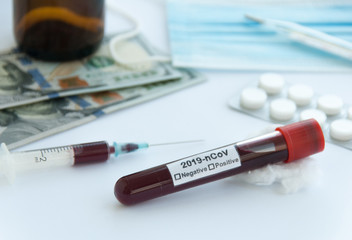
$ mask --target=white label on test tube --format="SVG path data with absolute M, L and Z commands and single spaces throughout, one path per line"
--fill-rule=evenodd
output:
M 74 158 L 74 151 L 72 147 L 68 146 L 69 147 L 63 147 L 44 149 L 24 152 L 20 152 L 16 153 L 16 152 L 11 153 L 10 157 L 12 158 L 12 163 L 15 171 L 18 172 L 25 171 L 33 169 L 45 168 L 59 166 L 72 165 Z
M 174 186 L 183 184 L 202 178 L 209 176 L 232 169 L 242 166 L 239 155 L 234 145 L 228 146 L 216 149 L 189 157 L 167 164 L 167 166 L 172 177 L 173 182 Z

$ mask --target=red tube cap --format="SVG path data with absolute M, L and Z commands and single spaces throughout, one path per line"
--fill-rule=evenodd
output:
M 298 159 L 306 157 L 324 150 L 325 144 L 324 136 L 321 128 L 318 122 L 314 119 L 309 119 L 302 121 L 298 122 L 277 128 L 276 130 L 282 133 L 284 137 L 287 144 L 288 152 L 288 159 L 284 162 L 291 162 Z

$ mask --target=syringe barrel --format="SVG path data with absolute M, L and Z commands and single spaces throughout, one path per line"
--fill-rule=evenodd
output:
M 130 205 L 134 204 L 183 190 L 203 184 L 262 167 L 268 164 L 286 161 L 293 161 L 324 150 L 324 138 L 319 124 L 314 120 L 307 120 L 279 128 L 274 132 L 258 137 L 228 145 L 202 153 L 198 154 L 172 162 L 122 177 L 117 181 L 114 189 L 116 198 L 122 203 L 126 205 Z
M 1 154 L 0 163 L 0 171 L 5 172 L 8 177 L 11 181 L 15 178 L 16 173 L 32 170 L 52 167 L 76 165 L 81 163 L 102 162 L 108 160 L 110 153 L 114 153 L 114 148 L 110 147 L 108 143 L 104 141 L 95 142 L 72 145 L 50 148 L 21 152 L 15 152 L 11 153 L 7 150 L 6 145 L 2 145 L 0 156 Z

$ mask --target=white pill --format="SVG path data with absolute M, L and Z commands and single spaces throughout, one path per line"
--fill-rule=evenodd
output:
M 309 86 L 301 84 L 297 84 L 290 87 L 288 91 L 288 98 L 289 98 L 295 102 L 298 106 L 305 106 L 310 104 L 313 97 L 314 93 L 313 89 Z
M 317 109 L 307 109 L 303 111 L 302 111 L 300 115 L 300 121 L 305 120 L 313 118 L 313 119 L 317 120 L 317 122 L 321 125 L 319 126 L 323 126 L 327 118 L 326 114 L 322 111 Z
M 351 106 L 348 110 L 348 117 L 351 121 L 352 119 L 352 108 Z
M 330 128 L 330 136 L 335 139 L 338 140 L 343 141 L 347 141 L 352 140 L 352 121 L 347 119 L 340 119 L 332 122 Z
M 272 101 L 270 105 L 270 116 L 274 119 L 282 121 L 286 121 L 292 119 L 294 115 L 296 110 L 296 106 L 294 102 L 293 101 L 289 99 L 281 98 L 282 99 L 277 99 Z
M 272 95 L 280 93 L 284 87 L 285 81 L 282 75 L 274 73 L 265 73 L 260 76 L 259 85 L 259 87 L 265 90 L 267 94 Z
M 245 88 L 241 93 L 240 101 L 242 106 L 245 108 L 253 110 L 259 109 L 259 108 L 263 107 L 267 99 L 267 95 L 265 91 L 261 89 L 257 88 Z
M 343 101 L 341 97 L 335 95 L 329 94 L 319 97 L 318 101 L 318 105 L 317 107 L 328 115 L 336 115 L 340 113 L 342 109 L 343 105 Z

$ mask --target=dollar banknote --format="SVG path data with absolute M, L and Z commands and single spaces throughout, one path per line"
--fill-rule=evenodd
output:
M 185 70 L 180 70 L 182 77 L 179 79 L 148 84 L 139 86 L 101 92 L 53 99 L 32 104 L 6 109 L 0 111 L 0 143 L 3 142 L 11 149 L 21 146 L 53 134 L 75 127 L 94 120 L 100 117 L 115 111 L 162 96 L 184 88 L 205 81 L 204 77 L 195 71 Z
M 102 91 L 113 89 L 123 88 L 179 78 L 182 74 L 169 64 L 162 63 L 148 62 L 128 66 L 120 65 L 114 61 L 110 54 L 109 42 L 112 36 L 108 36 L 104 40 L 97 52 L 87 58 L 69 62 L 46 62 L 33 59 L 21 52 L 14 51 L 0 55 L 0 109 L 18 106 L 55 98 Z M 137 36 L 135 38 L 121 42 L 116 46 L 116 50 L 122 59 L 137 60 L 147 56 L 156 54 L 156 50 L 147 42 L 143 36 Z

